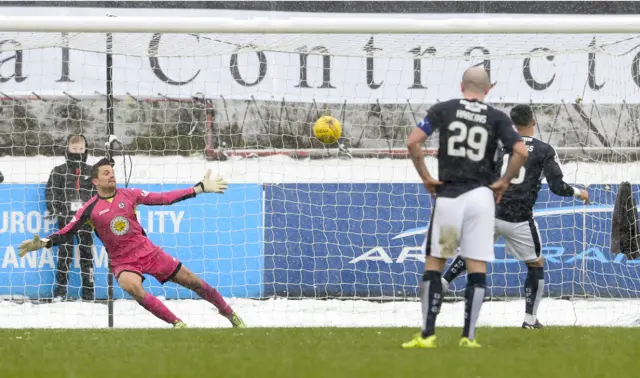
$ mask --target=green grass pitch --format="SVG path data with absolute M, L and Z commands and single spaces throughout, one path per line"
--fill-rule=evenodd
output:
M 329 378 L 354 377 L 458 377 L 491 378 L 496 377 L 539 378 L 640 377 L 640 328 L 616 328 L 550 327 L 543 330 L 524 330 L 516 328 L 482 328 L 478 330 L 478 339 L 483 349 L 461 349 L 457 347 L 460 329 L 438 329 L 439 348 L 432 350 L 404 350 L 398 347 L 418 330 L 403 328 L 312 328 L 272 329 L 262 328 L 238 330 L 232 329 L 188 329 L 50 330 L 34 329 L 0 330 L 0 377 L 94 378 L 133 377 L 157 378 L 164 377 L 247 377 L 302 378 L 325 377 Z

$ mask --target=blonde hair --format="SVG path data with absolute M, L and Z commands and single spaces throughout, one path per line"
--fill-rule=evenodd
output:
M 68 144 L 73 144 L 80 143 L 80 142 L 86 145 L 85 139 L 82 136 L 78 135 L 74 135 L 69 138 Z

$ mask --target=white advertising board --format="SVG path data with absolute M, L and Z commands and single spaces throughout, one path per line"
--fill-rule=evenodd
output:
M 299 35 L 283 37 L 281 42 L 274 36 L 217 35 L 223 42 L 187 35 L 119 34 L 114 37 L 115 51 L 128 54 L 114 56 L 113 85 L 116 96 L 130 95 L 141 98 L 163 96 L 182 98 L 200 93 L 212 98 L 246 99 L 330 103 L 430 103 L 459 96 L 461 74 L 470 66 L 484 63 L 495 86 L 487 100 L 496 103 L 553 103 L 572 102 L 579 98 L 586 102 L 607 103 L 640 103 L 640 52 L 635 45 L 635 35 L 395 35 L 349 35 L 343 36 Z M 37 94 L 43 96 L 70 94 L 77 97 L 104 94 L 106 85 L 105 56 L 96 51 L 104 51 L 104 35 L 78 35 L 72 44 L 94 51 L 67 50 L 63 46 L 0 52 L 0 92 L 10 96 Z M 138 16 L 143 12 L 151 17 L 172 15 L 187 17 L 309 17 L 296 13 L 251 11 L 118 9 L 117 17 Z M 96 8 L 0 8 L 2 15 L 39 16 L 45 15 L 86 16 L 104 15 L 107 10 Z M 34 36 L 23 33 L 0 33 L 0 47 L 7 50 L 34 45 Z M 268 48 L 259 52 L 244 49 L 239 53 L 235 53 L 237 47 L 249 43 Z M 339 22 L 340 15 L 315 13 L 313 17 L 331 17 L 332 22 Z M 314 49 L 328 52 L 326 57 L 303 54 Z M 410 15 L 414 18 L 442 18 L 448 15 Z M 456 18 L 485 16 L 457 14 Z M 531 58 L 524 54 L 533 50 L 537 51 Z M 591 49 L 594 45 L 607 47 Z

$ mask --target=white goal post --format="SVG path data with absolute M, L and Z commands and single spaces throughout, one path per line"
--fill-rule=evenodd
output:
M 0 17 L 0 31 L 13 32 L 65 32 L 88 33 L 178 33 L 183 34 L 196 33 L 287 34 L 526 34 L 531 33 L 554 34 L 565 34 L 634 33 L 639 31 L 640 16 L 591 16 L 587 15 L 573 16 L 547 16 L 507 17 L 452 18 L 436 20 L 417 19 L 409 17 L 395 18 L 374 18 L 364 17 L 339 19 L 340 22 L 331 22 L 319 17 L 297 17 L 285 19 L 252 18 L 248 19 L 238 19 L 207 17 L 21 17 Z
M 589 206 L 553 195 L 544 185 L 535 209 L 546 259 L 546 297 L 590 299 L 578 302 L 544 301 L 540 310 L 546 324 L 632 325 L 640 311 L 640 263 L 610 252 L 611 219 L 619 182 L 630 180 L 638 193 L 640 133 L 640 16 L 458 16 L 450 18 L 424 16 L 372 18 L 367 16 L 244 18 L 188 17 L 144 17 L 133 12 L 114 17 L 54 16 L 0 16 L 0 170 L 4 178 L 0 191 L 0 297 L 42 303 L 36 309 L 28 303 L 0 302 L 0 324 L 18 327 L 106 327 L 106 307 L 100 303 L 75 303 L 80 291 L 78 246 L 71 264 L 67 300 L 51 304 L 58 273 L 57 249 L 39 251 L 24 258 L 17 257 L 17 244 L 35 233 L 44 236 L 57 228 L 57 214 L 50 214 L 45 186 L 53 168 L 63 163 L 66 136 L 81 133 L 87 137 L 91 164 L 103 156 L 107 139 L 107 114 L 113 114 L 114 133 L 123 144 L 115 159 L 120 183 L 131 167 L 131 186 L 158 192 L 195 184 L 208 167 L 230 180 L 229 192 L 222 196 L 200 197 L 166 207 L 140 207 L 138 217 L 150 238 L 219 290 L 251 326 L 415 326 L 420 308 L 416 302 L 424 258 L 423 241 L 431 210 L 431 201 L 406 155 L 406 136 L 433 103 L 458 96 L 462 72 L 470 66 L 484 66 L 494 86 L 486 101 L 507 112 L 514 104 L 531 104 L 536 118 L 536 136 L 557 147 L 567 182 L 588 188 L 595 204 Z M 524 308 L 522 287 L 527 267 L 508 256 L 499 240 L 488 280 L 490 298 L 504 300 L 484 307 L 484 325 L 518 325 Z M 148 278 L 144 287 L 165 300 L 188 324 L 211 327 L 226 325 L 192 292 Z M 115 326 L 164 326 L 115 287 Z M 323 145 L 312 137 L 311 124 L 323 114 L 332 114 L 344 124 L 340 143 Z M 96 298 L 101 301 L 107 297 L 107 255 L 96 238 L 93 253 Z M 437 173 L 437 134 L 426 145 L 428 168 Z M 462 321 L 449 303 L 443 306 L 442 325 L 459 325 Z M 455 298 L 465 286 L 462 277 L 449 294 Z

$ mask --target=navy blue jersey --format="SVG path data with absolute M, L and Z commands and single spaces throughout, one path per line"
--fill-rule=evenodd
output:
M 499 142 L 503 145 L 507 153 L 511 152 L 513 145 L 521 139 L 511 120 L 505 113 L 477 100 L 454 99 L 434 105 L 430 108 L 426 117 L 417 126 L 430 136 L 434 131 L 439 130 L 438 179 L 444 183 L 437 187 L 437 196 L 453 198 L 481 186 L 487 186 L 495 181 L 496 160 Z
M 524 222 L 532 218 L 533 210 L 541 185 L 542 179 L 546 178 L 552 192 L 561 196 L 574 196 L 574 189 L 564 181 L 557 154 L 552 146 L 538 139 L 531 137 L 521 137 L 526 145 L 529 153 L 527 160 L 520 170 L 519 175 L 511 180 L 511 186 L 503 195 L 501 202 L 496 206 L 496 218 L 510 222 Z M 505 171 L 510 157 L 509 153 L 503 153 L 501 157 L 501 173 Z

